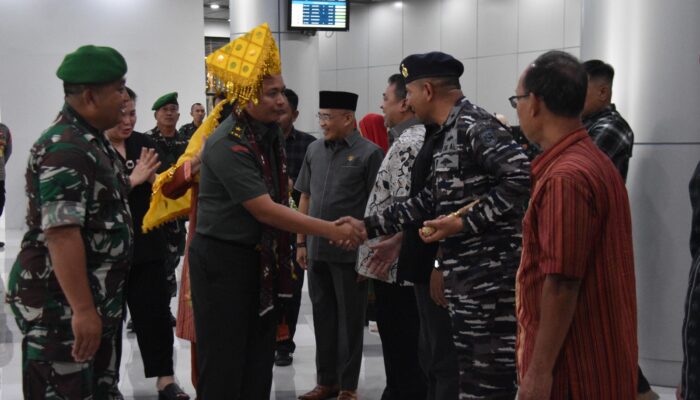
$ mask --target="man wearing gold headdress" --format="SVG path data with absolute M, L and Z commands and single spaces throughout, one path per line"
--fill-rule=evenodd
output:
M 197 343 L 197 360 L 199 371 L 198 396 L 205 399 L 268 399 L 270 394 L 277 317 L 275 308 L 278 298 L 291 295 L 293 274 L 291 265 L 289 235 L 285 231 L 319 235 L 337 242 L 359 243 L 362 234 L 347 225 L 336 226 L 331 222 L 310 218 L 287 207 L 288 185 L 284 155 L 284 138 L 277 123 L 285 105 L 284 89 L 278 49 L 266 23 L 207 57 L 207 64 L 211 83 L 217 90 L 225 92 L 229 101 L 234 104 L 233 113 L 220 124 L 202 145 L 203 132 L 196 132 L 184 157 L 197 155 L 195 147 L 203 145 L 199 175 L 199 190 L 196 231 L 189 248 L 190 281 Z M 172 217 L 175 203 L 169 208 L 156 196 L 152 220 L 162 222 Z M 173 169 L 163 174 L 161 183 L 173 175 Z M 189 209 L 189 200 L 179 212 Z M 154 193 L 161 186 L 156 182 Z

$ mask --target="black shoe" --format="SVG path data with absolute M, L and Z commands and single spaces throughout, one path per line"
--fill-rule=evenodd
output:
M 128 332 L 134 333 L 135 332 L 133 324 L 133 321 L 130 319 L 127 323 L 126 327 Z
M 159 396 L 159 400 L 190 400 L 190 397 L 182 389 L 177 383 L 170 383 L 162 390 L 158 391 Z
M 292 364 L 293 360 L 292 354 L 286 351 L 278 351 L 276 352 L 275 361 L 275 365 L 278 366 L 288 366 Z
M 5 244 L 4 242 L 0 241 L 0 248 L 4 248 Z

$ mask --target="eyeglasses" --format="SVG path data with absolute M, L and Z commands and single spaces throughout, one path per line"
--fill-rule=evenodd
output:
M 341 117 L 345 116 L 350 113 L 344 111 L 340 111 L 335 114 L 321 113 L 317 113 L 317 117 L 319 121 L 326 122 L 333 119 L 337 117 Z
M 527 93 L 523 95 L 515 95 L 508 98 L 508 100 L 510 104 L 513 108 L 517 108 L 517 104 L 519 99 L 528 97 L 530 93 Z
M 335 117 L 331 114 L 327 114 L 319 113 L 317 115 L 318 120 L 321 121 L 326 122 L 334 118 Z

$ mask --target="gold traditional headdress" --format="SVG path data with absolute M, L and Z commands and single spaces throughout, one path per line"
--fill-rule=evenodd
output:
M 246 107 L 250 101 L 257 105 L 264 76 L 281 74 L 281 64 L 279 52 L 276 43 L 267 23 L 263 23 L 241 37 L 234 40 L 227 45 L 208 56 L 206 60 L 209 89 L 226 95 L 228 102 L 236 102 L 239 111 Z M 150 207 L 144 218 L 142 230 L 146 232 L 164 223 L 188 214 L 191 206 L 190 199 L 191 194 L 190 190 L 179 199 L 169 199 L 162 194 L 162 186 L 171 181 L 177 168 L 181 166 L 199 153 L 204 141 L 217 127 L 224 102 L 221 102 L 203 122 L 193 135 L 185 152 L 171 168 L 158 175 L 153 185 Z
M 279 52 L 276 43 L 267 23 L 263 23 L 241 37 L 234 40 L 227 45 L 208 56 L 206 62 L 208 71 L 207 76 L 210 89 L 218 92 L 225 93 L 229 100 L 237 101 L 240 108 L 245 108 L 249 102 L 257 103 L 264 76 L 281 74 L 281 64 Z

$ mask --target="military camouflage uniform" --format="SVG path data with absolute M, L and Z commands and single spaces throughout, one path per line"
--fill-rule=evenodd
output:
M 171 297 L 175 296 L 177 291 L 176 270 L 180 262 L 180 258 L 184 253 L 186 234 L 185 222 L 188 218 L 184 217 L 167 223 L 163 225 L 166 236 L 168 253 L 166 259 L 166 268 L 168 272 L 168 286 Z M 155 143 L 161 165 L 158 173 L 165 171 L 177 162 L 178 158 L 183 154 L 187 146 L 188 142 L 187 138 L 182 137 L 177 131 L 173 137 L 166 137 L 161 134 L 159 129 L 156 127 L 146 133 Z
M 190 140 L 192 136 L 198 128 L 198 126 L 195 126 L 194 122 L 190 122 L 190 123 L 185 124 L 179 128 L 178 133 L 179 136 L 183 139 L 187 141 L 189 141 Z
M 29 201 L 27 215 L 28 230 L 22 241 L 21 250 L 9 276 L 7 298 L 23 336 L 23 377 L 25 398 L 107 399 L 122 398 L 117 389 L 119 360 L 116 338 L 121 326 L 124 300 L 124 285 L 130 265 L 133 230 L 127 201 L 128 179 L 118 165 L 114 151 L 107 143 L 102 133 L 91 127 L 66 104 L 54 125 L 44 132 L 31 149 L 26 175 L 26 191 Z M 76 364 L 71 355 L 74 338 L 71 325 L 72 311 L 53 270 L 44 234 L 46 229 L 64 226 L 79 226 L 85 245 L 86 267 L 96 309 L 102 320 L 103 330 L 100 347 L 92 362 Z
M 370 237 L 397 232 L 406 223 L 451 213 L 479 198 L 481 202 L 463 216 L 464 230 L 440 242 L 443 257 L 443 273 L 445 277 L 445 295 L 448 300 L 460 368 L 460 399 L 513 399 L 516 391 L 515 342 L 516 335 L 515 302 L 515 276 L 521 253 L 521 220 L 527 205 L 530 185 L 530 165 L 527 157 L 509 133 L 493 116 L 462 98 L 453 108 L 441 130 L 445 134 L 442 148 L 435 153 L 429 183 L 424 191 L 405 202 L 392 205 L 381 215 L 366 217 L 365 222 Z

